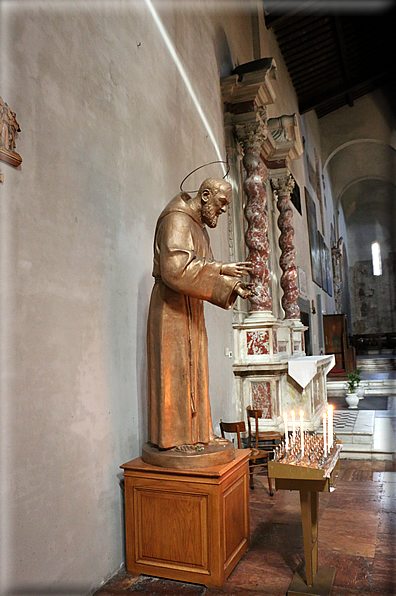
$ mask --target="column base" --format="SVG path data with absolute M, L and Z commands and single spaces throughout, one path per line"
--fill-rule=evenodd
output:
M 270 323 L 277 322 L 277 320 L 274 316 L 271 311 L 251 311 L 248 315 L 245 320 L 245 323 Z
M 305 569 L 303 568 L 298 569 L 294 575 L 286 596 L 330 596 L 336 573 L 336 569 L 332 567 L 319 567 L 317 572 L 314 577 L 312 586 L 307 586 L 305 579 Z

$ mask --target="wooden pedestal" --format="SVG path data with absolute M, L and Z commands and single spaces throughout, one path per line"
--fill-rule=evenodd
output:
M 162 468 L 145 463 L 139 458 L 123 465 L 125 482 L 125 507 L 127 571 L 132 574 L 142 574 L 200 584 L 219 589 L 249 547 L 249 512 L 248 461 L 250 450 L 236 450 L 236 459 L 228 464 L 197 470 L 181 470 Z

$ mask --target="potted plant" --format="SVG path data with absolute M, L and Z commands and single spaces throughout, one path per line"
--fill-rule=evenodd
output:
M 364 398 L 364 388 L 363 383 L 361 386 L 361 370 L 362 369 L 358 368 L 354 371 L 357 385 L 356 392 L 360 400 Z
M 347 392 L 346 399 L 349 409 L 354 409 L 358 408 L 359 398 L 357 394 L 357 390 L 358 384 L 356 376 L 356 371 L 352 371 L 348 373 Z

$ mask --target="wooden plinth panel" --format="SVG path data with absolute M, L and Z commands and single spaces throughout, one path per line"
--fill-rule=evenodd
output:
M 143 574 L 201 584 L 217 588 L 221 586 L 249 546 L 248 456 L 247 450 L 238 450 L 234 461 L 224 465 L 200 470 L 178 470 L 161 468 L 145 464 L 140 458 L 123 465 L 125 481 L 125 515 L 126 527 L 127 571 L 133 574 Z

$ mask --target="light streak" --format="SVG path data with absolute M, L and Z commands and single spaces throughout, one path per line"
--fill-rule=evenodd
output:
M 204 125 L 210 139 L 214 147 L 217 156 L 219 160 L 223 160 L 220 150 L 212 130 L 201 106 L 183 65 L 168 34 L 153 5 L 151 0 L 144 0 L 162 37 L 173 60 L 183 80 L 200 117 Z M 225 169 L 224 164 L 222 164 L 223 172 L 225 173 Z

